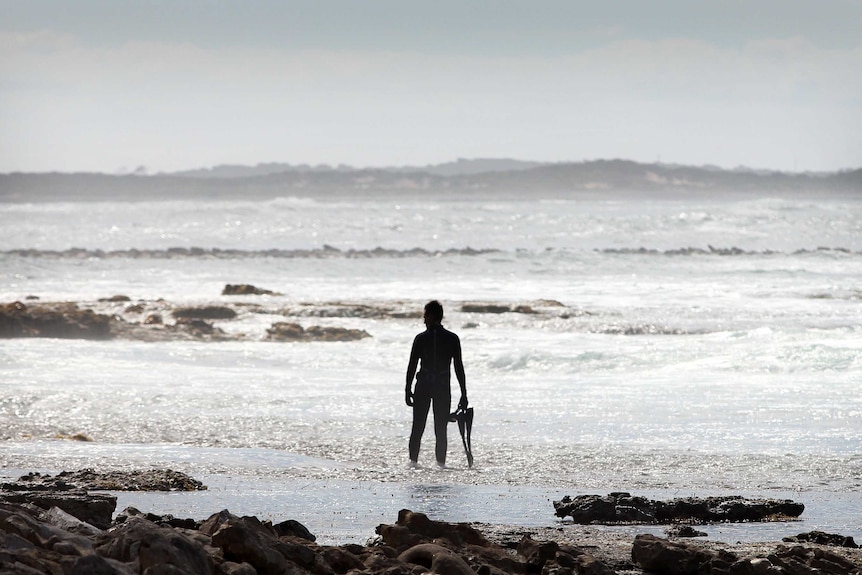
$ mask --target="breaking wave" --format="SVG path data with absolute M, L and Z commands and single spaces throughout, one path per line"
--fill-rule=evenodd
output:
M 109 258 L 136 259 L 209 258 L 216 259 L 243 259 L 266 258 L 303 259 L 345 258 L 350 259 L 454 256 L 475 256 L 505 253 L 505 250 L 490 248 L 477 249 L 469 247 L 439 250 L 416 247 L 408 249 L 397 249 L 378 247 L 370 249 L 340 249 L 327 244 L 319 248 L 301 249 L 260 249 L 256 250 L 191 247 L 174 247 L 163 249 L 138 249 L 134 248 L 110 250 L 79 248 L 71 248 L 63 250 L 26 249 L 0 250 L 0 255 L 34 258 L 63 259 L 105 259 Z M 598 248 L 591 251 L 603 254 L 658 256 L 776 256 L 818 254 L 827 254 L 839 256 L 860 256 L 862 252 L 840 247 L 820 247 L 813 249 L 801 249 L 790 252 L 775 250 L 748 250 L 737 247 L 715 247 L 710 244 L 707 248 L 691 247 L 660 249 L 642 247 L 634 248 Z M 571 252 L 573 248 L 546 248 L 543 253 L 562 253 Z M 519 255 L 530 250 L 515 250 Z

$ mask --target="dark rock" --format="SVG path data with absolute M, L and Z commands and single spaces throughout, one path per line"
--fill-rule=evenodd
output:
M 259 571 L 265 573 L 282 573 L 288 569 L 289 563 L 282 553 L 275 549 L 275 545 L 278 540 L 274 531 L 268 530 L 260 521 L 253 517 L 237 517 L 224 510 L 207 520 L 201 527 L 201 532 L 211 531 L 213 545 L 221 549 L 225 559 L 239 563 L 246 562 Z
M 222 291 L 222 295 L 281 295 L 270 290 L 259 288 L 249 284 L 227 284 Z
M 778 517 L 789 518 L 798 517 L 804 510 L 803 504 L 787 500 L 746 499 L 739 496 L 676 499 L 669 501 L 648 500 L 642 497 L 632 497 L 629 493 L 617 492 L 604 497 L 596 495 L 568 496 L 553 503 L 557 517 L 571 517 L 574 522 L 583 524 L 596 523 L 624 523 L 665 524 L 683 521 L 716 522 L 734 522 L 763 521 Z
M 114 321 L 112 316 L 97 314 L 90 310 L 81 310 L 74 304 L 65 304 L 54 306 L 29 307 L 20 302 L 0 305 L 0 338 L 27 337 L 45 337 L 69 339 L 84 339 L 103 340 L 112 338 L 111 326 Z
M 856 548 L 860 547 L 856 543 L 853 537 L 827 533 L 820 531 L 810 531 L 812 532 L 801 533 L 795 536 L 782 538 L 784 542 L 792 542 L 796 543 L 803 542 L 815 543 L 820 545 L 831 546 L 850 548 Z
M 364 338 L 371 337 L 366 331 L 362 330 L 333 327 L 313 326 L 304 329 L 300 324 L 285 322 L 275 322 L 267 331 L 267 339 L 277 341 L 321 341 L 342 342 L 359 340 Z
M 108 494 L 90 494 L 81 490 L 57 491 L 46 491 L 0 491 L 0 502 L 19 505 L 28 503 L 45 510 L 57 507 L 76 518 L 100 529 L 106 529 L 111 526 L 113 513 L 116 507 L 116 497 Z
M 338 547 L 324 547 L 321 552 L 322 556 L 326 563 L 334 572 L 339 574 L 346 573 L 351 570 L 363 570 L 365 566 L 358 556 L 346 549 Z
M 792 575 L 824 574 L 835 575 L 857 575 L 862 572 L 862 566 L 851 561 L 837 554 L 823 549 L 800 546 L 785 547 L 780 545 L 773 554 L 768 554 L 767 558 L 772 566 L 781 569 L 785 573 Z
M 237 314 L 232 308 L 221 306 L 203 306 L 199 307 L 184 307 L 175 309 L 172 313 L 174 317 L 179 319 L 183 318 L 188 319 L 208 319 L 212 320 L 219 319 L 231 319 L 235 318 Z
M 159 314 L 151 314 L 146 317 L 143 323 L 146 325 L 163 325 L 163 317 Z
M 465 523 L 453 524 L 431 520 L 424 514 L 404 509 L 399 511 L 398 519 L 395 525 L 378 525 L 376 532 L 383 537 L 384 543 L 402 551 L 405 546 L 410 546 L 436 539 L 445 539 L 455 545 L 471 544 L 484 547 L 490 545 L 487 539 L 479 532 Z
M 477 303 L 466 303 L 461 306 L 461 311 L 465 313 L 474 313 L 497 314 L 512 312 L 514 310 L 511 306 L 503 304 Z
M 425 543 L 410 548 L 402 553 L 398 559 L 403 562 L 422 566 L 430 573 L 445 575 L 475 575 L 470 566 L 454 552 L 439 545 L 429 543 Z
M 195 491 L 208 489 L 202 483 L 181 472 L 165 469 L 97 472 L 89 467 L 78 471 L 63 471 L 54 476 L 33 473 L 20 477 L 18 482 L 0 485 L 5 490 L 65 490 L 72 489 L 110 491 Z
M 669 575 L 697 575 L 701 567 L 717 557 L 715 553 L 685 544 L 668 541 L 648 534 L 636 536 L 632 550 L 632 561 L 647 571 Z
M 101 298 L 98 300 L 99 302 L 114 303 L 130 302 L 132 299 L 125 295 L 116 295 L 106 298 Z
M 136 516 L 117 527 L 108 535 L 100 537 L 97 541 L 96 550 L 99 555 L 125 563 L 136 563 L 141 573 L 169 572 L 210 575 L 216 571 L 213 560 L 201 544 L 174 529 L 159 526 L 141 517 Z M 166 565 L 172 568 L 165 569 Z
M 213 324 L 198 318 L 190 318 L 184 317 L 177 320 L 174 327 L 178 328 L 195 337 L 200 338 L 204 338 L 217 339 L 225 336 L 225 332 L 219 328 L 216 328 Z
M 669 537 L 676 538 L 684 538 L 705 537 L 709 534 L 695 529 L 689 525 L 677 525 L 667 529 L 666 533 Z
M 279 537 L 286 536 L 298 537 L 314 542 L 316 538 L 306 527 L 299 522 L 294 520 L 287 520 L 274 525 L 272 526 Z

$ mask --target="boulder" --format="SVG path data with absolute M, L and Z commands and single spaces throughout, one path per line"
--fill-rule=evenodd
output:
M 98 538 L 95 551 L 103 557 L 125 563 L 137 564 L 139 572 L 186 573 L 200 575 L 211 575 L 215 573 L 215 564 L 203 545 L 191 538 L 184 535 L 182 531 L 157 525 L 142 517 L 137 516 L 131 518 L 108 534 Z
M 316 538 L 306 527 L 299 522 L 294 520 L 287 520 L 274 525 L 273 528 L 279 537 L 299 537 L 314 542 Z
M 632 559 L 634 563 L 647 571 L 669 575 L 697 575 L 701 572 L 701 568 L 717 557 L 716 553 L 682 543 L 673 542 L 647 534 L 635 536 L 632 551 Z
M 264 526 L 256 517 L 236 517 L 225 510 L 213 516 L 202 524 L 201 532 L 211 535 L 213 545 L 221 549 L 226 560 L 238 563 L 248 563 L 261 573 L 281 573 L 287 571 L 289 567 L 288 561 L 283 554 L 275 548 L 278 540 L 275 533 Z
M 455 524 L 431 520 L 425 514 L 403 509 L 399 511 L 396 525 L 379 525 L 376 532 L 382 536 L 384 543 L 398 549 L 437 539 L 444 539 L 455 545 L 469 544 L 484 547 L 491 545 L 487 539 L 477 530 L 464 523 Z
M 414 546 L 400 554 L 398 559 L 403 562 L 418 565 L 428 569 L 428 573 L 444 575 L 476 575 L 471 567 L 460 557 L 456 553 L 436 544 L 427 543 Z

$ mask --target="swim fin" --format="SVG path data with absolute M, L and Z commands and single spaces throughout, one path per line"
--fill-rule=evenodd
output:
M 468 467 L 472 468 L 474 460 L 472 455 L 471 436 L 474 412 L 472 407 L 465 410 L 459 408 L 456 412 L 450 414 L 450 421 L 457 422 L 464 447 L 468 463 Z

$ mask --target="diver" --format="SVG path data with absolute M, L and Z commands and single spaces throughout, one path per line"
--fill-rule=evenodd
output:
M 445 467 L 447 448 L 447 425 L 450 419 L 451 392 L 450 387 L 450 364 L 453 364 L 461 393 L 458 410 L 466 410 L 468 404 L 465 372 L 462 359 L 460 340 L 458 336 L 441 325 L 443 317 L 443 306 L 436 299 L 426 304 L 424 310 L 424 322 L 427 329 L 414 338 L 406 375 L 405 400 L 407 405 L 413 407 L 413 417 L 409 448 L 410 465 L 417 466 L 421 440 L 426 424 L 429 409 L 433 406 L 434 427 L 436 440 L 435 451 L 438 466 Z M 414 374 L 416 378 L 415 390 L 411 391 Z

